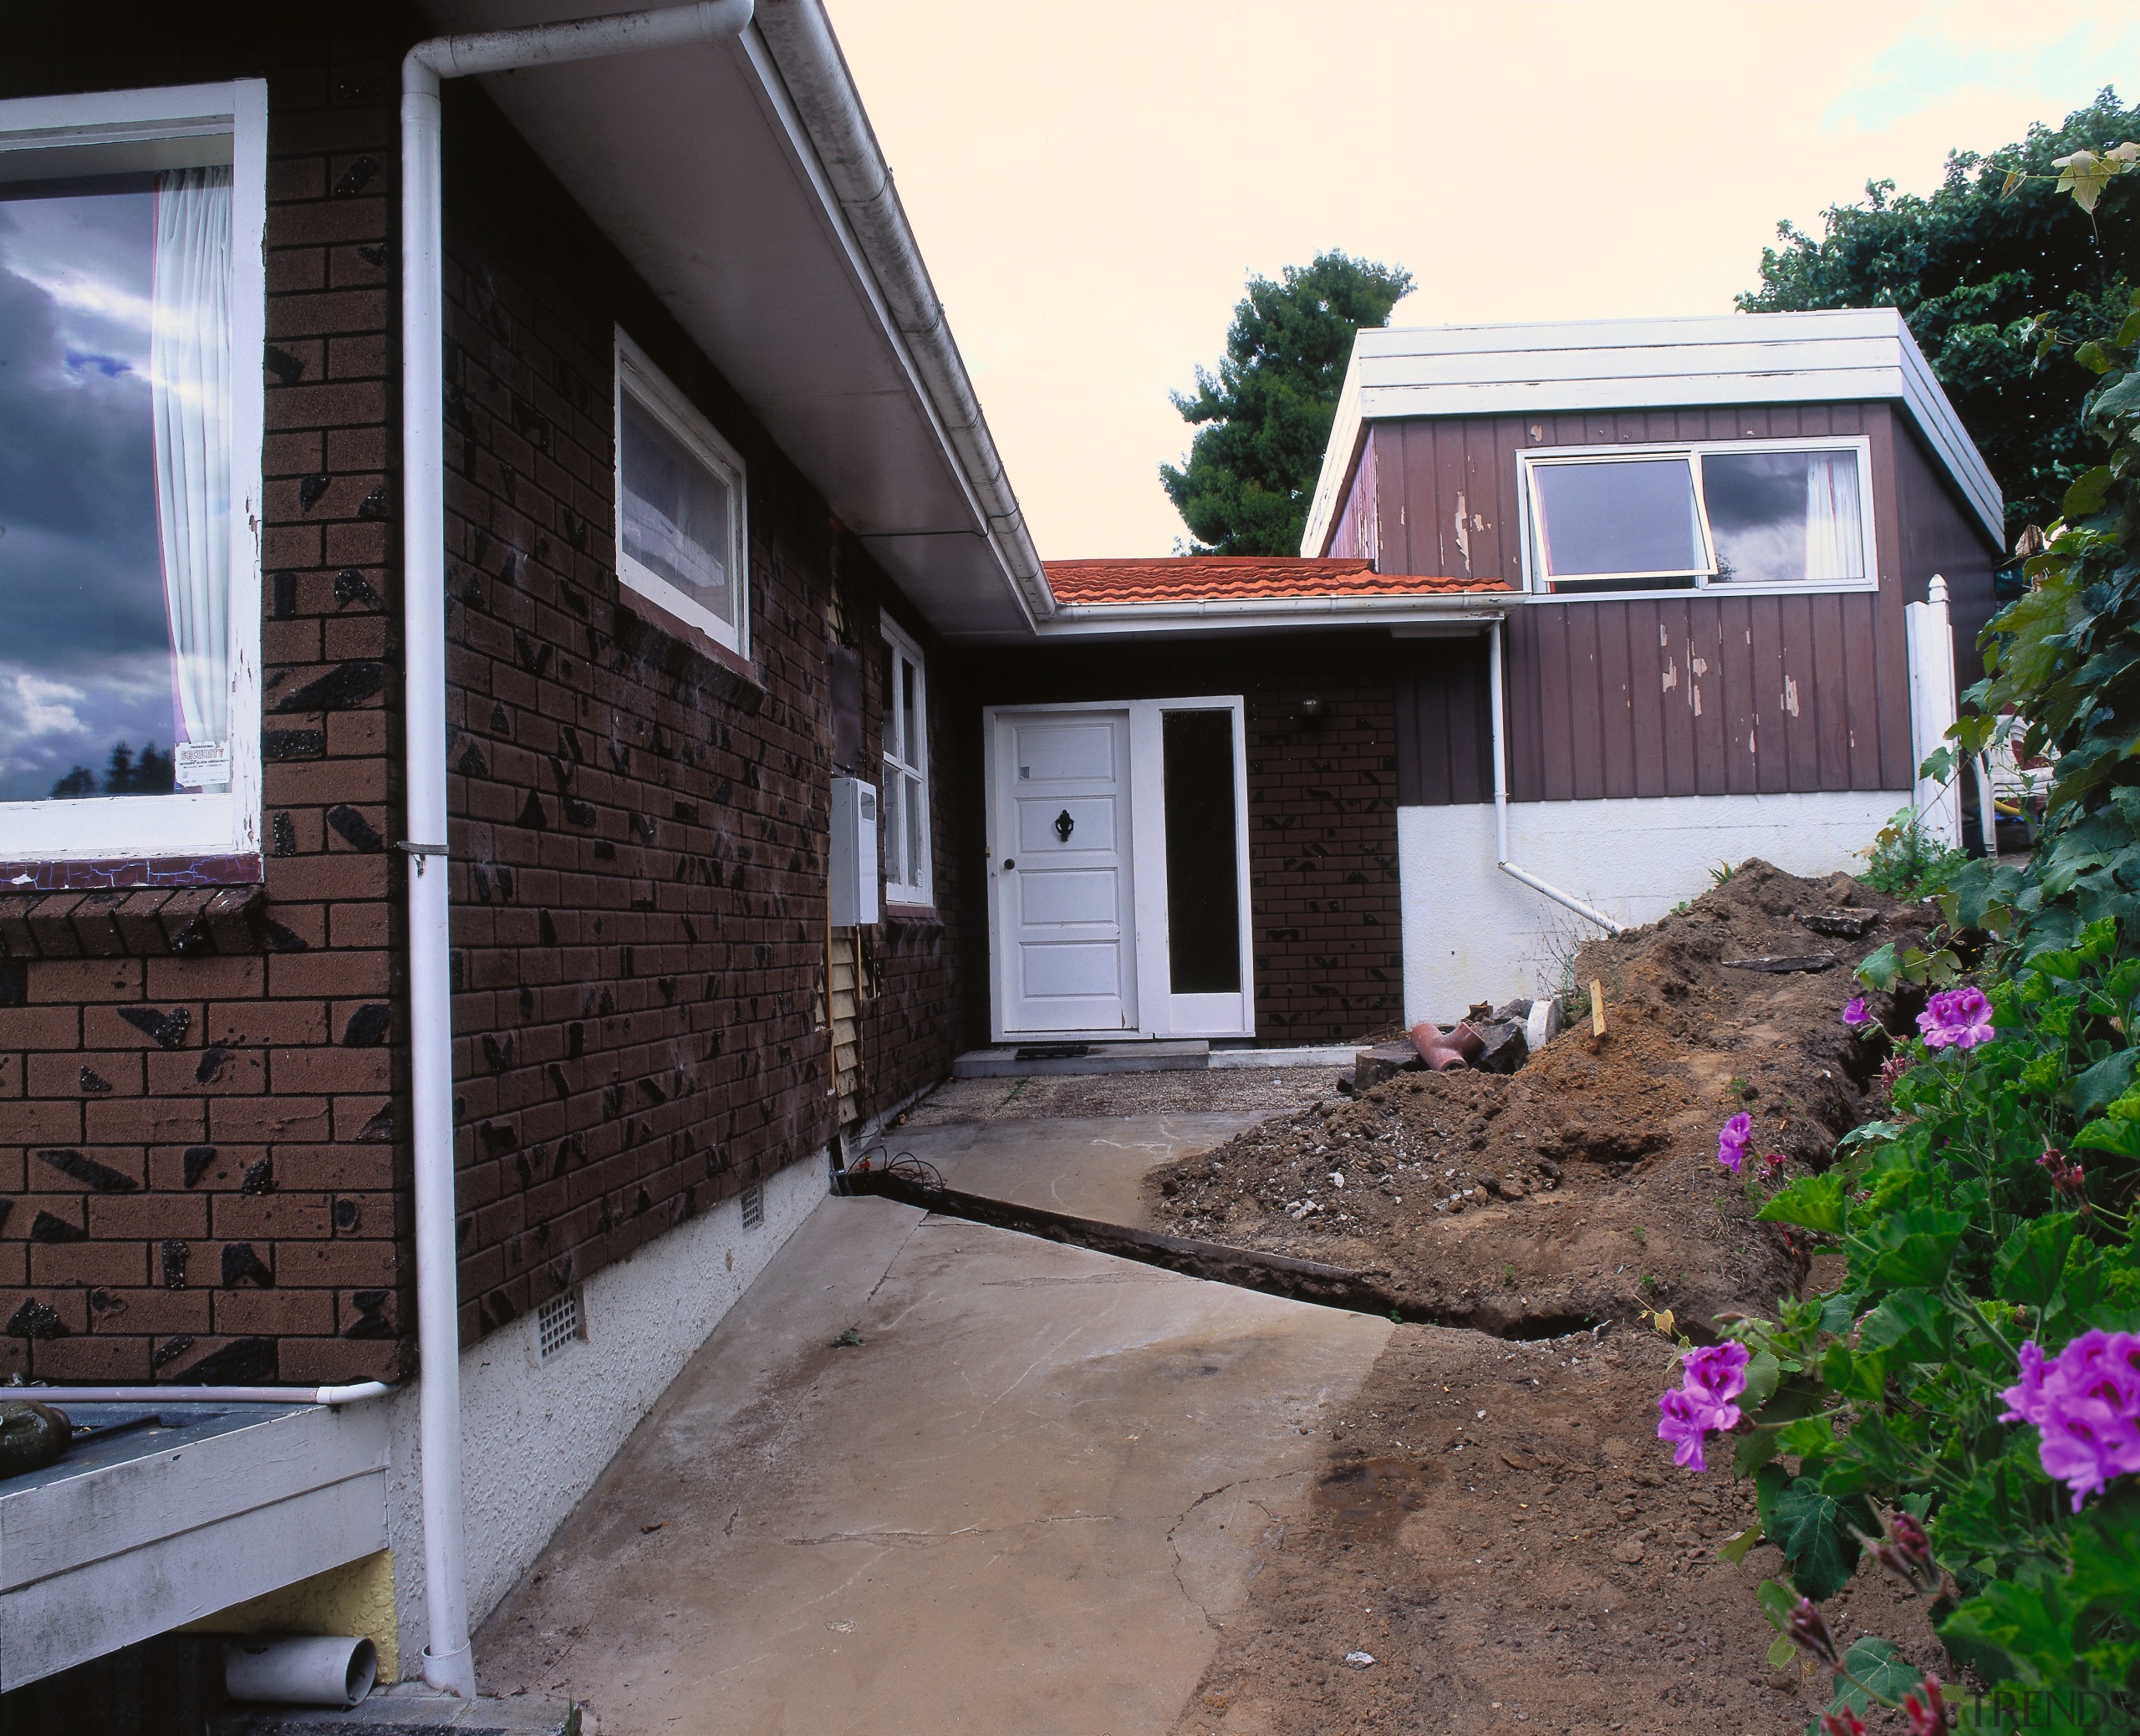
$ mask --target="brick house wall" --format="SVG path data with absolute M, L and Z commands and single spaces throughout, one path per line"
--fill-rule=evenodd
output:
M 385 174 L 396 134 L 395 45 L 374 15 L 328 27 L 297 13 L 220 8 L 176 24 L 160 9 L 57 8 L 14 21 L 0 95 L 267 76 L 270 87 L 262 658 L 267 853 L 252 887 L 67 892 L 0 901 L 0 1369 L 47 1380 L 313 1382 L 396 1377 L 405 1371 L 400 1189 L 407 1170 L 390 1107 L 406 1061 L 395 1043 L 398 916 L 384 846 L 396 731 L 388 507 L 392 211 Z M 114 882 L 183 878 L 118 872 Z
M 1323 632 L 1280 639 L 1261 636 L 996 650 L 965 655 L 960 710 L 955 714 L 966 977 L 972 985 L 965 1033 L 969 1046 L 989 1041 L 986 900 L 981 710 L 983 705 L 1239 694 L 1246 700 L 1250 891 L 1256 1037 L 1266 1043 L 1345 1041 L 1400 1019 L 1403 988 L 1397 860 L 1394 664 L 1387 634 Z M 1302 700 L 1320 699 L 1322 715 L 1304 718 Z
M 832 1115 L 815 998 L 823 960 L 831 723 L 824 671 L 834 557 L 864 635 L 866 753 L 877 753 L 876 608 L 904 605 L 814 491 L 476 89 L 447 93 L 449 717 L 462 1334 L 467 1342 L 826 1142 Z M 271 86 L 263 660 L 267 848 L 257 885 L 0 896 L 0 1378 L 332 1382 L 409 1372 L 413 1327 L 401 837 L 395 278 L 398 58 L 420 31 L 404 17 L 340 18 L 238 7 L 182 21 L 145 8 L 45 16 L 16 33 L 0 95 L 265 75 Z M 630 605 L 612 572 L 611 330 L 622 323 L 747 462 L 753 624 L 751 664 L 731 668 Z M 864 1063 L 870 1096 L 890 1102 L 946 1072 L 962 1014 L 941 927 L 910 921 L 870 937 L 879 966 Z

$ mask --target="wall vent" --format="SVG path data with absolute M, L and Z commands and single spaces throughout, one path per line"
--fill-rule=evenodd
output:
M 537 1314 L 538 1354 L 539 1361 L 547 1361 L 575 1341 L 586 1338 L 585 1321 L 580 1292 L 576 1287 L 563 1292 L 540 1305 Z
M 742 1227 L 746 1230 L 762 1228 L 764 1219 L 764 1193 L 762 1183 L 752 1183 L 742 1190 L 740 1200 Z

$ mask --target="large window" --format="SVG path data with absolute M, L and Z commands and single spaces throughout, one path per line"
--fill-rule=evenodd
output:
M 744 470 L 741 457 L 622 332 L 617 333 L 616 410 L 618 569 L 621 583 L 737 655 L 746 655 L 748 634 Z
M 929 812 L 928 734 L 925 667 L 918 645 L 888 619 L 882 624 L 886 651 L 883 733 L 884 779 L 882 807 L 885 890 L 887 903 L 926 907 L 933 905 Z
M 242 83 L 0 103 L 0 856 L 10 861 L 247 853 L 258 849 L 258 614 L 265 85 Z
M 1764 587 L 1862 587 L 1873 574 L 1865 440 L 1792 442 L 1745 441 L 1671 449 L 1648 448 L 1524 454 L 1521 458 L 1530 518 L 1526 551 L 1531 588 L 1562 592 Z

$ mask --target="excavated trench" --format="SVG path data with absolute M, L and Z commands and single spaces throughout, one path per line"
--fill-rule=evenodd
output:
M 1291 1300 L 1409 1323 L 1468 1328 L 1511 1341 L 1539 1341 L 1596 1329 L 1602 1316 L 1523 1309 L 1491 1298 L 1464 1308 L 1433 1307 L 1391 1291 L 1372 1273 L 1084 1218 L 966 1192 L 899 1170 L 858 1168 L 841 1172 L 836 1185 L 844 1196 L 885 1198 L 930 1212 L 1083 1248 L 1194 1277 Z

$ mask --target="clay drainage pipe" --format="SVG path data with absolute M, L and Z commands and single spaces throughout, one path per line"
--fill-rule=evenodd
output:
M 403 59 L 401 90 L 402 201 L 401 246 L 406 837 L 396 846 L 408 856 L 410 990 L 423 1536 L 429 1642 L 423 1654 L 424 1678 L 434 1688 L 469 1699 L 476 1694 L 469 1629 L 462 1508 L 447 858 L 444 402 L 441 80 L 654 49 L 677 49 L 739 36 L 752 18 L 752 0 L 702 0 L 700 3 L 420 42 Z

